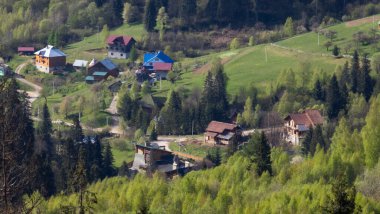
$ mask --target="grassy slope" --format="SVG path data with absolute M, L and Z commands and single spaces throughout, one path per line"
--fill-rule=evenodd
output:
M 314 32 L 310 32 L 305 34 L 288 39 L 276 43 L 276 44 L 287 47 L 302 50 L 307 52 L 318 53 L 326 53 L 331 54 L 331 51 L 327 51 L 323 44 L 329 40 L 321 34 L 320 36 L 320 46 L 318 46 L 318 34 Z M 354 44 L 352 40 L 353 36 L 356 32 L 361 31 L 368 33 L 373 26 L 373 24 L 369 23 L 358 26 L 353 27 L 349 27 L 344 23 L 337 25 L 327 28 L 338 32 L 337 37 L 332 43 L 336 45 L 341 48 L 341 52 L 345 54 L 343 49 L 346 45 L 350 43 Z M 373 49 L 373 47 L 369 46 L 360 46 L 360 50 L 363 54 L 364 52 L 372 54 L 378 51 Z M 354 49 L 352 47 L 351 53 Z
M 71 44 L 64 48 L 63 50 L 68 56 L 67 61 L 72 63 L 75 59 L 81 59 L 90 60 L 93 58 L 103 59 L 106 55 L 106 52 L 104 48 L 105 47 L 104 43 L 104 39 L 100 33 L 85 38 L 79 42 Z M 142 24 L 138 25 L 129 25 L 125 24 L 120 27 L 112 30 L 110 30 L 110 34 L 121 35 L 132 35 L 135 39 L 140 40 L 145 32 Z M 98 50 L 102 48 L 104 50 Z

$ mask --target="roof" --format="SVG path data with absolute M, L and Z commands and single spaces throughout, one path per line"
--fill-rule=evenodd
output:
M 88 76 L 84 79 L 87 81 L 94 81 L 94 77 L 92 76 Z
M 157 58 L 166 63 L 174 63 L 174 60 L 172 59 L 163 52 L 161 51 L 156 52 L 158 53 L 145 53 L 144 56 L 144 63 L 146 63 L 152 61 L 156 58 Z
M 59 57 L 66 56 L 66 54 L 65 54 L 57 48 L 53 47 L 55 46 L 48 45 L 48 46 L 34 53 L 35 55 L 39 55 L 45 57 Z
M 232 132 L 228 132 L 230 133 L 222 134 L 218 134 L 217 137 L 225 140 L 230 140 L 234 135 L 234 133 Z
M 99 62 L 101 63 L 109 70 L 113 70 L 117 68 L 117 66 L 109 59 L 107 58 Z
M 107 41 L 106 39 L 107 44 L 111 45 L 114 44 L 115 40 L 120 40 L 123 45 L 127 45 L 131 42 L 136 41 L 132 38 L 134 37 L 128 36 L 112 35 L 110 35 L 107 39 Z
M 158 63 L 154 63 L 153 68 L 153 70 L 164 71 L 170 71 L 172 68 L 173 63 L 172 65 L 172 63 L 168 63 L 156 62 Z
M 95 72 L 91 75 L 96 76 L 105 76 L 109 73 L 107 72 L 95 71 L 97 72 Z
M 88 61 L 84 60 L 78 60 L 76 59 L 73 64 L 74 67 L 86 67 L 88 63 Z
M 227 123 L 215 121 L 211 121 L 208 126 L 206 130 L 206 132 L 209 132 L 222 133 L 226 130 L 232 130 L 238 127 L 236 126 L 238 125 L 234 124 Z
M 33 47 L 18 47 L 18 51 L 20 52 L 27 51 L 34 52 L 35 50 L 35 48 Z
M 307 127 L 319 125 L 323 123 L 324 121 L 324 120 L 319 111 L 310 109 L 311 110 L 306 110 L 301 113 L 296 113 L 290 114 L 284 119 L 287 120 L 293 120 L 296 126 L 297 125 L 303 125 Z

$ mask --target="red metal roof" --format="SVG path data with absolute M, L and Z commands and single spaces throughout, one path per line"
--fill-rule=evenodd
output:
M 165 63 L 161 62 L 157 62 L 153 64 L 153 70 L 158 71 L 170 71 L 172 68 L 172 63 Z
M 121 41 L 123 45 L 127 45 L 132 41 L 134 41 L 133 37 L 127 36 L 126 36 L 111 35 L 107 38 L 106 42 L 107 40 L 107 44 L 111 45 L 115 43 L 113 42 L 117 39 L 120 39 L 121 37 Z
M 305 125 L 306 127 L 313 126 L 313 127 L 317 125 L 321 124 L 325 121 L 318 110 L 305 110 L 304 112 L 300 113 L 289 114 L 285 119 L 286 120 L 293 120 L 296 126 L 297 125 Z
M 34 52 L 35 50 L 35 48 L 33 47 L 18 47 L 18 51 L 20 52 L 27 51 Z
M 225 123 L 216 121 L 211 121 L 208 126 L 206 130 L 206 132 L 222 133 L 226 130 L 231 131 L 238 127 L 237 126 L 236 124 Z

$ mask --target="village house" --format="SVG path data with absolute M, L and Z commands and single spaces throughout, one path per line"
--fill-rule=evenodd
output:
M 61 71 L 65 68 L 66 64 L 66 55 L 61 51 L 57 48 L 53 47 L 55 46 L 48 45 L 48 46 L 34 53 L 36 56 L 35 62 L 36 68 L 40 71 L 47 73 L 55 72 L 57 71 Z
M 192 164 L 187 161 L 182 161 L 177 155 L 173 154 L 173 152 L 165 150 L 165 147 L 153 146 L 148 143 L 144 145 L 135 144 L 135 155 L 132 167 L 131 168 L 132 171 L 143 172 L 148 172 L 152 173 L 156 171 L 164 173 L 169 177 L 176 175 L 183 175 L 192 169 Z
M 136 42 L 133 38 L 133 37 L 128 36 L 124 36 L 112 35 L 108 37 L 106 41 L 107 43 L 108 57 L 111 58 L 122 59 L 126 59 L 129 57 L 131 49 Z
M 290 114 L 283 120 L 285 121 L 284 128 L 285 135 L 284 137 L 286 141 L 293 144 L 294 145 L 300 145 L 306 134 L 310 127 L 314 128 L 318 125 L 319 125 L 323 124 L 324 120 L 319 110 L 306 110 L 301 113 L 296 113 Z
M 21 55 L 25 55 L 29 56 L 34 54 L 35 50 L 35 48 L 33 47 L 18 47 L 18 53 L 21 57 Z
M 227 145 L 231 144 L 233 140 L 236 136 L 238 138 L 242 135 L 241 129 L 238 125 L 234 124 L 227 123 L 215 121 L 211 121 L 208 126 L 205 133 L 204 134 L 204 139 L 205 143 L 213 144 L 216 145 L 216 144 Z
M 10 72 L 9 69 L 9 67 L 8 66 L 4 64 L 0 64 L 0 79 L 6 77 L 4 76 L 8 76 Z
M 91 83 L 100 81 L 105 80 L 110 76 L 116 77 L 119 75 L 119 71 L 117 65 L 112 62 L 111 60 L 106 58 L 107 59 L 101 60 L 103 61 L 98 61 L 94 59 L 90 62 L 87 72 L 87 75 L 85 79 L 87 83 Z
M 172 59 L 163 52 L 159 51 L 155 53 L 145 53 L 144 56 L 144 60 L 143 65 L 144 71 L 148 73 L 149 74 L 153 74 L 153 76 L 157 79 L 166 79 L 167 73 L 172 70 L 174 60 Z

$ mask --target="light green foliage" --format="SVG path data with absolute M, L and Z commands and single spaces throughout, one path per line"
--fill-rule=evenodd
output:
M 106 40 L 109 35 L 110 34 L 109 29 L 107 25 L 104 25 L 101 32 L 102 40 L 103 42 L 106 41 Z
M 252 99 L 249 96 L 246 101 L 244 106 L 244 110 L 242 114 L 242 124 L 248 127 L 253 127 L 254 121 L 253 103 Z
M 163 41 L 165 32 L 168 27 L 168 20 L 169 18 L 167 13 L 166 12 L 165 7 L 161 7 L 158 12 L 158 14 L 156 20 L 156 25 L 155 30 L 156 28 L 159 32 L 159 37 L 161 42 Z
M 248 46 L 254 46 L 255 45 L 255 41 L 253 36 L 250 36 L 249 39 Z
M 372 168 L 376 165 L 379 160 L 380 154 L 380 119 L 379 121 L 380 115 L 380 95 L 372 100 L 369 111 L 366 118 L 366 124 L 361 132 L 363 140 L 365 155 L 365 161 L 367 166 L 371 168 Z
M 235 38 L 231 41 L 230 46 L 230 50 L 234 50 L 240 48 L 240 42 L 238 38 Z
M 372 70 L 376 72 L 378 75 L 380 72 L 380 53 L 375 54 L 373 55 L 371 60 Z
M 290 17 L 289 16 L 286 20 L 285 24 L 284 25 L 284 31 L 285 35 L 290 37 L 294 35 L 295 35 L 295 27 L 293 21 L 294 20 Z

